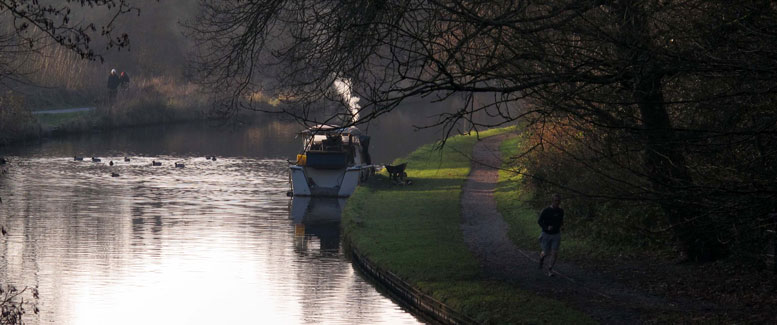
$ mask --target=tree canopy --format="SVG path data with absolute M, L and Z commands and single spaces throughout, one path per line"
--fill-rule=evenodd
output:
M 264 1 L 227 1 L 201 0 L 204 12 L 188 27 L 198 46 L 197 66 L 205 84 L 225 98 L 220 109 L 228 113 L 240 109 L 269 110 L 255 104 L 254 93 L 269 92 L 300 103 L 340 99 L 332 90 L 333 81 L 343 78 L 350 80 L 354 94 L 362 99 L 358 123 L 364 123 L 396 108 L 408 98 L 425 97 L 435 101 L 459 94 L 469 100 L 461 108 L 440 114 L 437 125 L 449 134 L 464 122 L 473 129 L 521 121 L 535 142 L 530 150 L 558 151 L 553 159 L 569 168 L 584 170 L 595 180 L 585 184 L 534 169 L 522 169 L 529 177 L 583 197 L 656 205 L 689 257 L 708 260 L 727 254 L 735 245 L 762 245 L 764 218 L 777 194 L 775 159 L 777 155 L 777 115 L 774 104 L 777 85 L 777 5 L 770 1 L 649 0 L 645 1 L 469 1 L 447 0 L 343 1 L 270 0 Z M 310 105 L 293 105 L 274 109 L 307 121 L 333 120 L 334 115 L 317 116 Z M 477 113 L 499 118 L 496 123 L 475 120 Z M 491 100 L 474 100 L 487 95 Z

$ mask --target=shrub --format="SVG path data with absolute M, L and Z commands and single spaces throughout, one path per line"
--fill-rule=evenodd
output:
M 6 144 L 15 140 L 27 137 L 35 133 L 36 129 L 34 125 L 34 120 L 22 97 L 10 92 L 0 96 L 0 145 Z
M 22 316 L 27 312 L 27 308 L 31 308 L 36 315 L 40 312 L 37 306 L 38 293 L 37 289 L 31 288 L 26 288 L 19 290 L 10 284 L 4 287 L 0 286 L 0 324 L 7 325 L 23 324 Z M 25 301 L 22 297 L 28 290 L 31 294 L 33 299 Z

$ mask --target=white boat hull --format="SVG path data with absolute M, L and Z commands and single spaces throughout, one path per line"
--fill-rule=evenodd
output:
M 354 166 L 343 169 L 322 169 L 293 165 L 290 168 L 290 179 L 292 187 L 292 192 L 294 196 L 333 197 L 348 197 L 354 192 L 356 188 L 372 166 Z

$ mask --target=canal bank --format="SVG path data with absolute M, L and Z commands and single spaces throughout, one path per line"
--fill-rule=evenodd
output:
M 462 235 L 460 199 L 463 185 L 471 171 L 469 155 L 478 139 L 473 135 L 450 138 L 443 150 L 434 150 L 433 144 L 424 146 L 397 162 L 408 162 L 407 172 L 414 185 L 393 185 L 386 176 L 381 174 L 359 188 L 349 200 L 343 215 L 342 225 L 347 242 L 358 251 L 357 260 L 365 260 L 383 273 L 390 272 L 413 288 L 477 323 L 591 323 L 591 318 L 561 302 L 521 289 L 518 285 L 494 278 L 481 268 L 477 257 L 471 253 Z M 510 132 L 511 128 L 480 132 L 480 138 Z
M 42 113 L 37 111 L 32 114 L 28 131 L 19 133 L 17 137 L 9 139 L 10 143 L 26 140 L 31 140 L 55 136 L 106 131 L 121 128 L 192 122 L 205 120 L 207 116 L 205 110 L 194 108 L 177 108 L 165 106 L 134 106 L 130 107 L 118 106 L 112 109 L 101 107 L 86 107 L 82 109 L 47 110 Z
M 434 151 L 431 146 L 425 146 L 397 162 L 408 162 L 408 174 L 415 182 L 410 186 L 393 185 L 383 174 L 359 188 L 349 201 L 343 217 L 344 236 L 354 249 L 354 264 L 392 291 L 396 300 L 413 306 L 409 309 L 443 323 L 581 323 L 598 322 L 608 324 L 639 323 L 724 323 L 772 319 L 774 314 L 747 302 L 763 298 L 772 287 L 763 273 L 737 274 L 731 261 L 703 264 L 683 264 L 651 257 L 652 251 L 643 247 L 631 247 L 630 251 L 641 254 L 634 258 L 612 254 L 612 247 L 604 250 L 581 237 L 579 232 L 566 232 L 560 262 L 555 265 L 553 278 L 537 268 L 537 212 L 526 201 L 531 195 L 509 161 L 522 147 L 522 139 L 508 134 L 510 130 L 494 130 L 480 135 L 486 138 L 479 142 L 472 137 L 457 137 L 450 140 L 443 151 Z M 754 287 L 750 294 L 732 290 L 731 281 L 746 281 Z M 738 301 L 727 301 L 734 296 Z
M 0 97 L 0 103 L 5 107 L 0 114 L 0 146 L 7 145 L 28 140 L 35 140 L 53 136 L 97 132 L 120 128 L 166 124 L 203 120 L 208 118 L 209 99 L 191 87 L 157 83 L 143 82 L 137 86 L 122 91 L 113 105 L 87 96 L 78 97 L 75 101 L 55 96 L 48 98 L 49 102 L 42 106 L 36 106 L 36 101 L 29 103 L 21 93 L 10 93 Z

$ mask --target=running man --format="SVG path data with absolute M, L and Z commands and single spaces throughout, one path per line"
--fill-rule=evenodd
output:
M 553 194 L 550 206 L 543 209 L 539 216 L 538 223 L 542 230 L 540 238 L 541 250 L 538 268 L 542 269 L 546 256 L 550 255 L 548 271 L 548 276 L 553 276 L 553 267 L 556 261 L 561 239 L 561 235 L 560 231 L 563 224 L 564 210 L 559 207 L 561 199 L 560 194 Z

